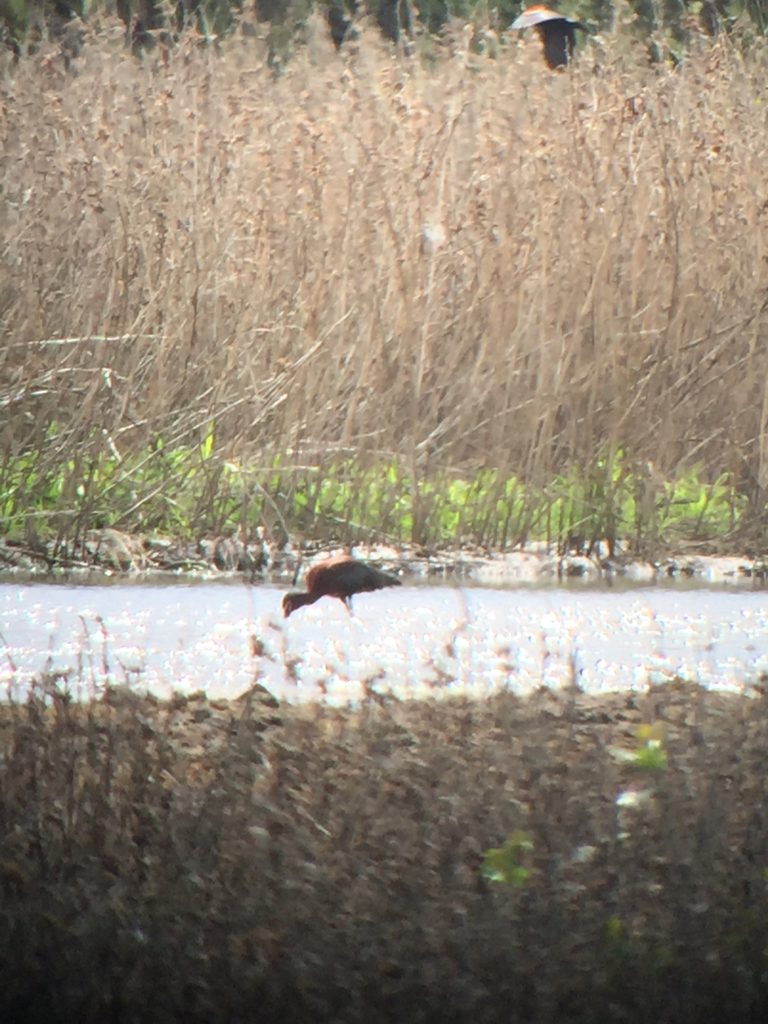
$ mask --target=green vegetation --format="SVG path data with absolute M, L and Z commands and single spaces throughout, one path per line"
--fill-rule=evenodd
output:
M 469 481 L 446 473 L 421 483 L 392 465 L 360 467 L 352 459 L 324 466 L 295 468 L 290 453 L 275 458 L 272 466 L 263 470 L 216 458 L 213 426 L 199 445 L 166 450 L 158 439 L 147 451 L 122 457 L 115 452 L 87 458 L 73 458 L 46 471 L 37 452 L 6 461 L 0 472 L 0 530 L 12 539 L 33 533 L 39 540 L 69 543 L 91 528 L 113 527 L 129 532 L 168 534 L 186 539 L 202 531 L 252 535 L 277 507 L 288 529 L 311 533 L 320 538 L 386 537 L 391 541 L 447 546 L 471 543 L 498 548 L 538 541 L 585 548 L 599 540 L 614 549 L 620 540 L 639 553 L 686 540 L 717 541 L 732 531 L 746 502 L 724 479 L 707 484 L 697 466 L 681 479 L 659 488 L 654 502 L 640 511 L 638 497 L 647 488 L 648 474 L 626 472 L 617 457 L 610 470 L 602 460 L 584 480 L 575 470 L 554 478 L 545 489 L 527 488 L 522 480 L 485 469 Z
M 638 746 L 634 749 L 630 750 L 623 748 L 615 749 L 614 754 L 619 760 L 641 772 L 657 772 L 664 771 L 668 765 L 667 754 L 664 747 L 664 742 L 666 731 L 663 726 L 658 724 L 652 725 L 643 723 L 636 731 Z
M 529 835 L 522 830 L 515 830 L 505 841 L 500 848 L 491 848 L 485 851 L 483 864 L 481 869 L 483 877 L 490 881 L 520 887 L 524 886 L 530 877 L 530 868 L 525 865 L 524 860 L 533 850 L 533 844 Z

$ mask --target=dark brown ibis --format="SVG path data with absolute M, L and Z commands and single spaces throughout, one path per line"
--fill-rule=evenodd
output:
M 315 602 L 324 596 L 335 597 L 343 602 L 351 613 L 351 599 L 357 593 L 374 591 L 382 588 L 400 585 L 400 580 L 378 569 L 359 561 L 348 555 L 339 555 L 317 563 L 310 568 L 305 578 L 306 592 L 290 592 L 284 595 L 282 602 L 283 613 L 286 618 L 298 608 Z
M 511 30 L 519 30 L 531 27 L 535 28 L 543 43 L 545 61 L 550 69 L 554 70 L 567 66 L 573 56 L 576 39 L 576 30 L 589 31 L 582 23 L 568 18 L 542 5 L 535 5 L 525 9 L 511 25 Z

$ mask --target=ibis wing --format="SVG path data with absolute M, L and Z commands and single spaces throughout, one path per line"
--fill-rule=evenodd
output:
M 543 31 L 544 54 L 547 65 L 553 70 L 567 66 L 573 55 L 575 44 L 575 30 L 571 24 L 566 22 L 550 23 Z
M 348 593 L 367 592 L 401 584 L 399 580 L 376 568 L 362 563 L 355 563 L 344 567 L 338 578 L 342 585 Z
M 544 7 L 532 7 L 523 11 L 509 28 L 516 30 L 522 29 L 546 22 L 559 20 L 568 21 L 563 15 Z
M 306 578 L 307 590 L 317 598 L 323 595 L 334 596 L 345 600 L 356 593 L 375 590 L 388 586 L 399 585 L 399 580 L 373 567 L 347 556 L 338 556 L 315 565 L 308 572 Z
M 377 589 L 401 585 L 401 581 L 400 579 L 380 570 L 375 570 L 376 576 L 376 582 L 375 589 Z

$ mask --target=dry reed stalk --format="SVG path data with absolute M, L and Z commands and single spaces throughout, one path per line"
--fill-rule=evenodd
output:
M 2 252 L 0 390 L 4 452 L 39 449 L 44 467 L 79 454 L 137 451 L 159 436 L 165 449 L 200 439 L 215 421 L 217 454 L 267 468 L 282 453 L 284 471 L 319 469 L 351 455 L 361 464 L 395 460 L 419 484 L 440 468 L 466 473 L 489 465 L 543 487 L 555 472 L 620 449 L 666 475 L 700 462 L 712 477 L 733 470 L 759 495 L 768 482 L 767 199 L 763 183 L 768 157 L 765 128 L 765 53 L 758 47 L 744 60 L 721 41 L 674 71 L 607 62 L 598 76 L 584 60 L 565 75 L 546 75 L 531 54 L 492 60 L 456 52 L 430 72 L 365 38 L 347 58 L 316 44 L 274 79 L 254 42 L 230 39 L 217 56 L 190 35 L 162 64 L 139 63 L 107 36 L 86 46 L 71 75 L 53 51 L 25 59 L 2 78 Z

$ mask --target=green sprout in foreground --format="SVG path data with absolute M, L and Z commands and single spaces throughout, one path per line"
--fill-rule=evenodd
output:
M 635 734 L 638 740 L 638 745 L 635 749 L 613 748 L 612 753 L 617 760 L 638 771 L 662 772 L 668 767 L 668 759 L 664 744 L 666 736 L 666 729 L 664 723 L 658 722 L 653 724 L 644 723 L 636 729 Z
M 523 829 L 512 832 L 500 848 L 490 848 L 485 853 L 481 872 L 484 878 L 492 882 L 521 887 L 527 883 L 531 874 L 531 869 L 525 866 L 524 860 L 532 853 L 534 846 L 529 834 Z

